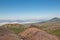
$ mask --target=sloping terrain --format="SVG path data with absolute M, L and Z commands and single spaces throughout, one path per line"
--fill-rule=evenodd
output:
M 55 36 L 49 34 L 44 31 L 41 30 L 33 27 L 27 29 L 21 33 L 18 34 L 21 35 L 23 39 L 24 40 L 57 40 L 59 39 Z
M 15 34 L 9 30 L 5 28 L 1 27 L 0 28 L 0 40 L 22 40 L 18 37 L 19 36 Z
M 40 25 L 47 26 L 47 28 L 58 29 L 60 28 L 60 18 L 53 18 L 53 19 L 43 22 L 45 23 L 40 23 Z
M 4 24 L 6 25 L 2 25 L 2 27 L 7 28 L 17 34 L 20 32 L 23 32 L 21 31 L 25 30 L 26 27 L 24 25 L 18 24 Z
M 53 18 L 53 19 L 46 21 L 38 23 L 32 24 L 34 25 L 38 26 L 36 27 L 38 28 L 45 31 L 49 33 L 57 36 L 60 37 L 60 18 Z
M 25 25 L 21 25 L 21 24 L 5 24 L 5 25 L 2 25 L 2 27 L 0 28 L 0 38 L 1 40 L 12 40 L 13 39 L 13 40 L 20 40 L 20 39 L 23 39 L 23 40 L 58 40 L 59 39 L 60 40 L 60 18 L 53 18 L 54 19 L 48 20 L 48 21 L 40 22 L 40 23 L 34 23 L 34 24 L 25 24 Z M 19 36 L 21 36 L 19 37 Z M 58 36 L 56 37 L 56 36 Z M 57 37 L 59 37 L 57 38 Z M 15 38 L 17 38 L 15 39 Z M 12 37 L 11 37 L 12 36 Z
M 19 24 L 4 24 L 6 25 L 1 25 L 6 28 L 12 28 L 10 27 L 14 28 L 18 28 L 23 25 Z

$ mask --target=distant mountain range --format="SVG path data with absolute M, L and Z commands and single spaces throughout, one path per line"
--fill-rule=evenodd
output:
M 60 18 L 54 17 L 56 18 L 52 18 L 52 19 L 41 22 L 37 23 L 34 23 L 32 24 L 38 26 L 42 28 L 42 30 L 55 30 L 59 29 L 60 30 Z M 60 32 L 60 31 L 59 31 L 59 32 Z
M 22 24 L 33 23 L 41 22 L 47 20 L 45 19 L 30 19 L 28 20 L 0 20 L 0 25 L 7 24 L 15 24 L 13 23 L 17 24 L 15 23 Z
M 56 18 L 52 18 L 52 19 L 41 22 L 39 23 L 59 23 L 60 22 L 60 18 L 54 17 Z
M 18 23 L 19 24 L 23 24 L 34 23 L 42 23 L 46 22 L 44 23 L 51 22 L 49 23 L 56 22 L 60 22 L 60 18 L 54 17 L 56 18 L 49 19 L 51 20 L 43 19 L 35 19 L 23 20 L 0 20 L 0 25 L 7 24 L 14 24 Z

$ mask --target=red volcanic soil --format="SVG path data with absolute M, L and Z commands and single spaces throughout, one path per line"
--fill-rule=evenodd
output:
M 55 36 L 47 33 L 46 32 L 36 28 L 29 28 L 27 29 L 21 33 L 18 34 L 21 35 L 23 39 L 24 40 L 57 40 L 59 39 Z
M 15 34 L 9 30 L 5 28 L 1 27 L 0 28 L 0 40 L 20 40 L 22 39 L 18 39 L 20 38 Z

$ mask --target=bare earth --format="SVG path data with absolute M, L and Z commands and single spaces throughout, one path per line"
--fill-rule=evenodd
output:
M 9 30 L 5 28 L 0 27 L 0 40 L 20 40 L 22 39 L 18 39 L 20 38 L 15 34 Z
M 36 28 L 29 28 L 27 29 L 23 32 L 18 34 L 22 34 L 21 35 L 24 40 L 59 40 L 56 36 L 52 35 L 49 34 L 44 31 L 41 30 Z

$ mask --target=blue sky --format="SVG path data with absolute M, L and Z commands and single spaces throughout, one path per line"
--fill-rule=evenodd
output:
M 0 19 L 40 19 L 47 18 L 60 17 L 60 0 L 0 0 Z

